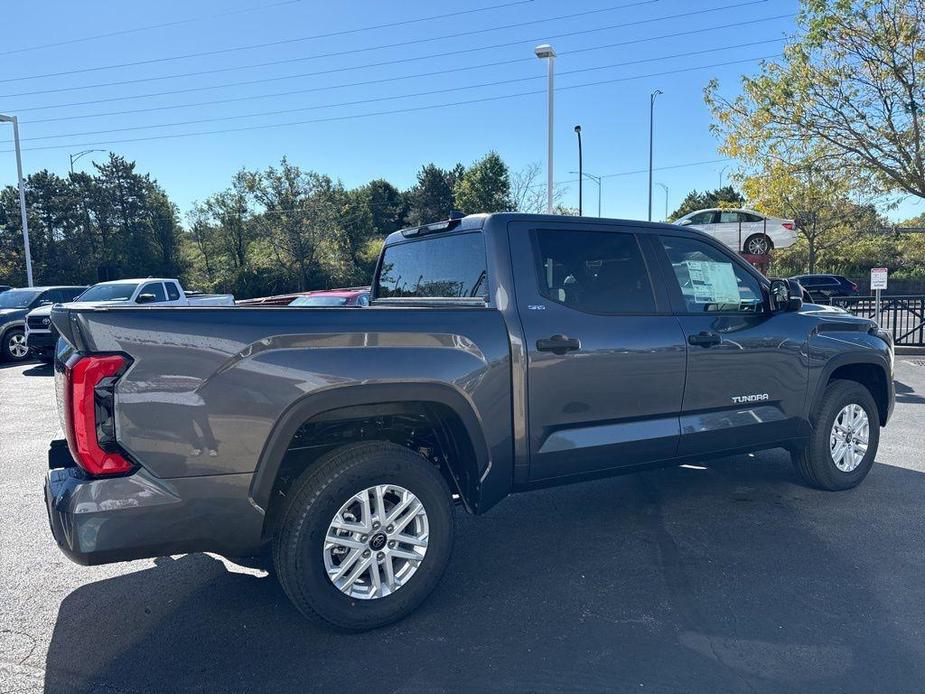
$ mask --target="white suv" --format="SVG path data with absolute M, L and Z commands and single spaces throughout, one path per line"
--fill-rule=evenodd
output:
M 692 212 L 674 221 L 676 225 L 693 227 L 708 234 L 734 250 L 753 255 L 765 255 L 775 248 L 787 248 L 797 241 L 797 230 L 794 220 L 768 217 L 751 210 L 741 209 L 723 209 L 713 208 Z

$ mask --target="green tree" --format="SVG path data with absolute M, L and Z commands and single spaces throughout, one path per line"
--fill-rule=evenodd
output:
M 795 34 L 800 38 L 786 47 L 782 61 L 764 63 L 757 77 L 743 77 L 741 94 L 732 100 L 721 96 L 715 79 L 706 89 L 706 99 L 716 118 L 714 129 L 724 139 L 720 150 L 729 156 L 764 161 L 775 159 L 798 143 L 824 160 L 829 168 L 856 172 L 882 191 L 925 196 L 925 121 L 925 81 L 920 73 L 925 65 L 925 0 L 803 0 Z
M 406 221 L 408 225 L 415 226 L 448 218 L 452 210 L 456 209 L 454 190 L 456 183 L 462 176 L 465 170 L 460 163 L 448 171 L 432 163 L 423 166 L 417 175 L 417 184 L 406 192 L 407 212 Z
M 511 182 L 508 168 L 499 155 L 493 150 L 469 167 L 455 183 L 453 193 L 457 209 L 467 214 L 486 212 L 495 212 L 511 210 L 515 206 L 511 196 Z
M 729 184 L 711 191 L 700 192 L 693 189 L 683 200 L 678 208 L 670 215 L 669 219 L 675 220 L 687 214 L 701 209 L 727 207 L 742 207 L 745 203 L 745 198 Z

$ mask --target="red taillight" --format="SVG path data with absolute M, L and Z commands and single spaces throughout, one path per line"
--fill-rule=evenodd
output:
M 69 449 L 76 463 L 90 475 L 111 475 L 129 472 L 135 466 L 115 449 L 112 390 L 115 379 L 129 363 L 127 358 L 120 355 L 74 355 L 65 366 L 66 389 L 64 400 L 66 432 Z
M 790 222 L 785 222 L 781 224 L 785 229 L 789 230 L 793 230 L 794 228 L 794 223 Z

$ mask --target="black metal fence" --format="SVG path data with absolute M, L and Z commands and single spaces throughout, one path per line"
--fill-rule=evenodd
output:
M 880 307 L 880 326 L 892 333 L 895 345 L 925 346 L 925 294 L 893 296 L 882 296 Z M 853 314 L 875 319 L 877 310 L 875 296 L 853 296 L 851 297 L 833 297 L 830 303 L 846 310 Z

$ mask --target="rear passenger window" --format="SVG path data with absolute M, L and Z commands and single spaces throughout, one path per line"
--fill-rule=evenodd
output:
M 763 295 L 758 280 L 719 250 L 697 239 L 666 236 L 660 238 L 669 258 L 688 313 L 719 312 L 758 313 L 763 310 Z
M 167 294 L 167 296 L 170 301 L 174 301 L 179 300 L 180 296 L 179 291 L 176 285 L 172 282 L 167 282 L 165 283 Z
M 733 211 L 721 211 L 719 215 L 719 223 L 738 223 L 741 219 L 740 213 Z
M 602 314 L 653 313 L 656 309 L 653 292 L 647 269 L 635 236 L 629 233 L 584 231 L 537 230 L 535 234 L 535 246 L 537 258 L 537 272 L 540 294 L 549 300 L 582 312 Z

